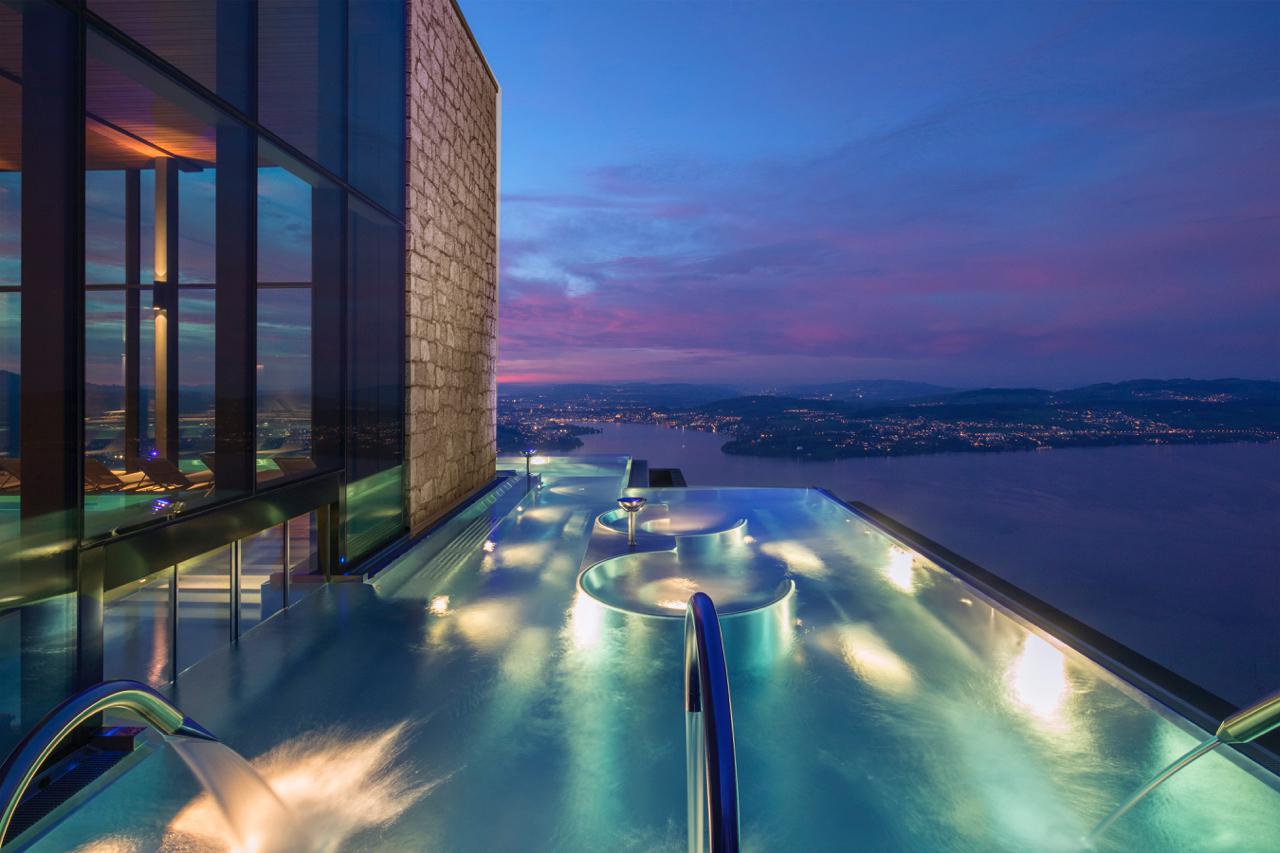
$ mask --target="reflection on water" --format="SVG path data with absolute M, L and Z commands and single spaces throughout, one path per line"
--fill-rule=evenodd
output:
M 909 593 L 913 592 L 915 585 L 913 566 L 914 560 L 913 555 L 908 551 L 895 545 L 890 547 L 888 557 L 882 569 L 887 579 L 896 587 L 902 591 Z
M 449 776 L 424 783 L 413 780 L 407 771 L 396 764 L 405 747 L 409 724 L 403 722 L 377 734 L 361 736 L 339 729 L 304 735 L 283 744 L 253 761 L 254 774 L 269 787 L 268 792 L 234 789 L 233 795 L 242 801 L 233 809 L 223 810 L 213 795 L 203 793 L 179 812 L 168 827 L 163 846 L 164 851 L 228 850 L 234 853 L 337 850 L 357 832 L 389 824 Z M 210 766 L 207 752 L 186 759 L 200 774 L 228 772 L 223 756 L 216 757 Z M 235 786 L 246 785 L 248 777 L 234 770 Z M 271 808 L 270 801 L 287 804 L 288 813 Z M 213 786 L 224 788 L 225 780 Z
M 1009 670 L 1008 682 L 1013 695 L 1019 703 L 1041 718 L 1052 719 L 1056 716 L 1068 691 L 1065 656 L 1061 651 L 1039 636 L 1028 632 L 1022 652 Z
M 874 688 L 893 694 L 908 694 L 914 686 L 914 677 L 910 666 L 898 655 L 892 651 L 882 637 L 867 624 L 837 625 L 834 630 L 838 643 L 838 651 L 851 670 L 861 679 Z

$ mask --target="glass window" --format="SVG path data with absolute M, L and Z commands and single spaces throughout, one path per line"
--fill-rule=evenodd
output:
M 22 183 L 21 164 L 22 70 L 22 13 L 8 4 L 0 6 L 0 56 L 0 146 L 0 541 L 16 542 L 19 534 L 18 525 L 21 485 L 19 434 L 19 409 L 21 338 L 21 201 Z M 0 584 L 0 598 L 6 592 Z M 6 648 L 0 645 L 0 656 Z
M 206 656 L 229 643 L 231 624 L 231 546 L 227 545 L 180 563 L 177 574 L 178 591 L 177 668 L 179 675 Z
M 349 419 L 351 460 L 348 474 L 352 482 L 401 463 L 404 349 L 403 237 L 401 225 L 362 206 L 353 204 L 350 217 L 350 268 L 348 294 Z
M 241 2 L 218 2 L 214 0 L 88 0 L 88 8 L 99 15 L 152 52 L 210 90 L 215 91 L 239 108 L 244 109 L 248 106 L 247 92 L 242 88 L 243 79 L 219 79 L 220 69 L 247 67 L 246 47 L 249 43 L 250 4 Z M 271 5 L 279 0 L 271 0 L 262 5 Z
M 320 567 L 318 537 L 317 512 L 310 512 L 294 518 L 288 522 L 288 536 L 289 548 L 287 560 L 291 580 L 288 601 L 290 606 L 323 586 L 324 578 Z
M 338 175 L 345 174 L 344 152 L 345 148 L 343 111 L 345 43 L 345 4 L 315 0 L 273 0 L 258 4 L 258 117 L 261 124 Z
M 341 384 L 341 336 L 343 192 L 266 143 L 261 144 L 258 175 L 257 394 L 257 426 L 258 484 L 266 486 L 342 465 L 338 415 Z M 317 341 L 331 342 L 318 348 Z
M 158 687 L 173 680 L 171 598 L 174 570 L 171 566 L 105 593 L 103 636 L 103 672 L 106 679 L 133 679 Z
M 349 219 L 348 356 L 349 446 L 345 556 L 352 561 L 404 531 L 402 461 L 404 356 L 403 230 L 400 224 L 353 202 Z
M 284 591 L 283 568 L 285 559 L 285 524 L 268 529 L 242 540 L 241 575 L 240 583 L 241 597 L 240 629 L 242 634 L 280 610 L 284 605 Z
M 199 503 L 215 498 L 215 367 L 218 138 L 230 121 L 91 30 L 86 43 L 85 258 L 86 290 L 85 371 L 85 530 L 91 535 L 142 521 L 166 507 L 156 501 Z M 226 487 L 216 491 L 218 499 L 236 496 Z
M 349 181 L 397 216 L 403 212 L 405 187 L 404 173 L 406 124 L 405 96 L 406 86 L 405 56 L 406 52 L 405 3 L 357 2 L 349 6 L 348 91 Z

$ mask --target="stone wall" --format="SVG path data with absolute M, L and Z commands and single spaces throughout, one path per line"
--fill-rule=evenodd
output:
M 497 244 L 499 89 L 453 0 L 409 0 L 408 52 L 406 332 L 407 336 L 406 485 L 410 531 L 417 533 L 493 478 L 496 458 Z

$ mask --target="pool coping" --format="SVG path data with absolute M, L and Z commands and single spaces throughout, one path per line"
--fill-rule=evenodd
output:
M 1233 704 L 985 568 L 971 561 L 866 503 L 845 501 L 826 488 L 811 487 L 818 493 L 842 507 L 873 527 L 922 555 L 976 589 L 1018 617 L 1051 635 L 1152 699 L 1210 733 L 1216 730 L 1220 721 L 1239 709 Z M 1280 732 L 1274 732 L 1250 744 L 1231 745 L 1233 749 L 1280 778 Z

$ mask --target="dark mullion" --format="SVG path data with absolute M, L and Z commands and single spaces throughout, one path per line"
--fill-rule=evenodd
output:
M 20 445 L 22 471 L 17 589 L 79 590 L 85 606 L 72 609 L 68 595 L 19 608 L 20 730 L 30 729 L 77 681 L 91 681 L 101 668 L 92 658 L 101 641 L 101 584 L 80 583 L 77 541 L 81 535 L 81 484 L 83 460 L 83 342 L 84 330 L 83 261 L 84 117 L 83 39 L 80 21 L 63 7 L 47 4 L 25 4 L 22 8 L 22 58 L 21 328 Z
M 136 471 L 141 452 L 140 429 L 140 338 L 141 310 L 140 253 L 141 249 L 140 194 L 140 172 L 136 168 L 125 171 L 125 276 L 126 280 L 125 299 L 124 403 L 125 413 L 124 464 L 127 471 Z
M 155 282 L 153 296 L 153 321 L 155 325 L 155 362 L 156 452 L 176 465 L 179 460 L 179 290 L 179 172 L 175 160 L 158 157 L 155 162 Z
M 252 494 L 256 483 L 255 435 L 256 423 L 256 313 L 257 138 L 244 124 L 221 119 L 216 128 L 217 159 L 215 213 L 216 252 L 215 355 L 215 488 L 218 494 Z M 218 95 L 240 106 L 251 116 L 256 114 L 256 58 L 257 2 L 218 3 L 216 25 Z

